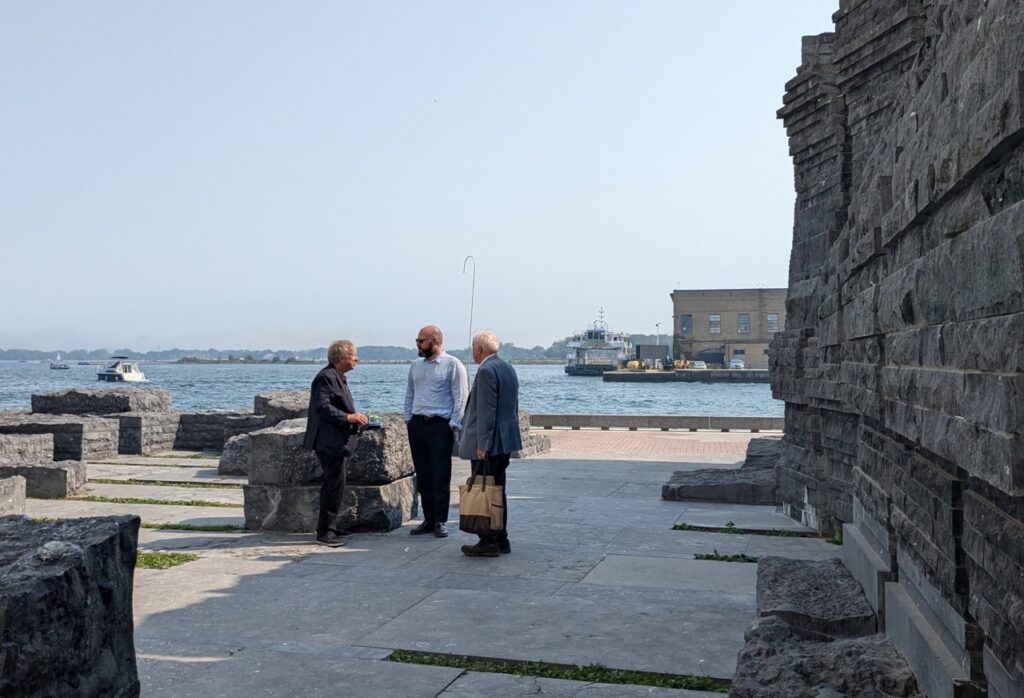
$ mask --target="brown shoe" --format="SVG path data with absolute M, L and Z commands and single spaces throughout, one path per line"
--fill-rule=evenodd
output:
M 424 521 L 419 525 L 411 530 L 410 531 L 410 535 L 422 535 L 434 532 L 434 525 L 428 521 Z
M 464 555 L 472 557 L 499 557 L 499 550 L 497 544 L 493 543 L 486 543 L 481 541 L 474 545 L 462 545 L 461 550 Z

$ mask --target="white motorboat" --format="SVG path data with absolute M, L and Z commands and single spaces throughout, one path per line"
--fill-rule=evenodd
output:
M 146 381 L 145 376 L 136 363 L 123 356 L 114 356 L 111 364 L 98 370 L 97 375 L 98 380 L 112 382 L 137 382 Z

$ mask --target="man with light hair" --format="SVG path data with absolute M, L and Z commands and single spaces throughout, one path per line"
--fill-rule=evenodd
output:
M 345 545 L 339 530 L 340 511 L 346 482 L 346 461 L 355 450 L 360 428 L 368 423 L 367 415 L 357 412 L 344 374 L 353 369 L 359 361 L 355 344 L 347 340 L 337 340 L 331 343 L 327 353 L 328 365 L 317 374 L 312 383 L 304 445 L 306 449 L 315 451 L 323 471 L 316 542 L 329 547 Z
M 500 533 L 480 536 L 478 544 L 462 546 L 462 553 L 472 557 L 492 557 L 511 552 L 507 526 L 507 513 L 506 470 L 509 464 L 511 452 L 520 450 L 522 446 L 519 428 L 518 409 L 519 382 L 515 370 L 497 355 L 500 344 L 494 333 L 483 329 L 474 335 L 472 342 L 473 360 L 479 365 L 466 407 L 459 450 L 460 457 L 471 460 L 472 475 L 492 475 L 495 483 L 503 488 L 504 525 Z
M 450 485 L 455 434 L 462 428 L 462 418 L 468 390 L 468 381 L 465 367 L 461 361 L 444 352 L 442 330 L 435 325 L 427 325 L 420 329 L 415 341 L 420 358 L 411 365 L 408 377 L 403 416 L 407 424 L 409 442 L 416 475 L 416 481 L 423 512 L 423 522 L 409 532 L 413 535 L 433 533 L 438 538 L 447 537 L 447 524 L 450 505 Z

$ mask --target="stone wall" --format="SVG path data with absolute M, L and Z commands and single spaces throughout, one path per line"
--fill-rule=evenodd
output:
M 1024 683 L 1024 464 L 1024 4 L 1011 0 L 956 2 L 952 0 L 843 0 L 834 16 L 835 32 L 803 39 L 802 65 L 787 86 L 780 117 L 786 126 L 795 173 L 796 200 L 785 330 L 774 339 L 771 353 L 773 394 L 787 403 L 784 458 L 778 469 L 779 495 L 788 514 L 829 534 L 844 528 L 844 559 L 866 590 L 889 634 L 930 696 L 960 695 Z
M 119 698 L 138 696 L 140 691 L 134 646 L 132 598 L 139 518 L 131 516 L 76 519 L 45 524 L 22 517 L 0 518 L 0 690 L 2 696 L 109 696 Z
M 0 477 L 0 517 L 12 515 L 23 515 L 25 512 L 26 484 L 25 478 L 20 476 L 14 476 L 12 477 Z
M 264 415 L 264 427 L 270 427 L 286 420 L 306 418 L 310 397 L 309 391 L 278 391 L 257 394 L 254 399 L 254 414 Z
M 0 434 L 0 461 L 15 462 L 44 462 L 53 460 L 54 454 L 54 440 L 52 434 L 46 433 L 44 434 L 14 434 L 10 435 Z
M 31 395 L 32 413 L 59 414 L 99 415 L 123 412 L 170 412 L 171 396 L 167 390 L 148 387 L 99 388 L 78 387 L 52 393 L 38 394 Z
M 206 410 L 180 414 L 180 420 L 174 443 L 172 448 L 186 450 L 213 450 L 220 451 L 228 440 L 235 436 L 263 428 L 264 424 L 264 416 L 255 414 L 252 410 Z

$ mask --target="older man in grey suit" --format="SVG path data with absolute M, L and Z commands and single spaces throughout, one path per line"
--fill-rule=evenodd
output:
M 462 551 L 466 556 L 481 557 L 494 557 L 511 551 L 507 530 L 507 499 L 505 495 L 506 473 L 511 453 L 522 448 L 518 417 L 518 378 L 513 368 L 498 356 L 499 340 L 492 332 L 485 330 L 475 334 L 472 341 L 473 360 L 479 365 L 463 418 L 463 429 L 459 445 L 459 457 L 471 460 L 473 475 L 484 473 L 492 475 L 496 484 L 503 486 L 504 526 L 500 534 L 481 535 L 478 544 L 462 546 Z

